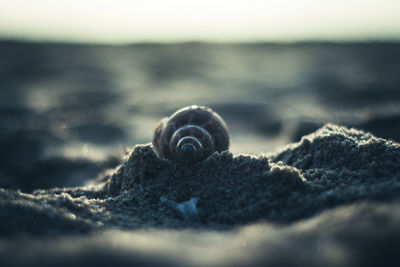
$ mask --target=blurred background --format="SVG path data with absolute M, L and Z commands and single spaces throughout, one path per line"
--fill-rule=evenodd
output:
M 160 119 L 171 114 L 177 109 L 190 104 L 209 105 L 226 120 L 231 132 L 231 151 L 235 153 L 269 153 L 312 132 L 327 122 L 363 129 L 384 138 L 400 142 L 400 2 L 396 0 L 337 0 L 329 3 L 317 0 L 245 1 L 186 1 L 182 0 L 160 1 L 41 0 L 31 1 L 0 1 L 0 187 L 17 188 L 27 192 L 40 188 L 83 185 L 107 169 L 117 166 L 125 155 L 134 145 L 150 142 L 154 127 Z

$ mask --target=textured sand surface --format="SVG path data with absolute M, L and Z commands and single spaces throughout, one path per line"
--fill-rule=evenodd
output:
M 205 43 L 121 45 L 81 45 L 0 41 L 0 266 L 134 266 L 157 265 L 184 266 L 244 266 L 261 264 L 271 266 L 399 266 L 400 230 L 399 154 L 400 128 L 400 43 L 210 44 Z M 192 104 L 211 106 L 228 123 L 231 139 L 230 152 L 221 153 L 195 165 L 185 166 L 158 158 L 149 146 L 154 128 L 160 119 L 180 108 Z M 182 206 L 191 212 L 182 212 Z
M 399 262 L 398 250 L 400 242 L 400 145 L 358 130 L 329 124 L 314 133 L 303 137 L 300 142 L 289 145 L 271 155 L 234 155 L 228 152 L 215 154 L 205 161 L 189 166 L 179 165 L 171 161 L 158 158 L 149 145 L 137 145 L 126 161 L 113 172 L 99 179 L 89 187 L 65 188 L 35 191 L 31 194 L 5 189 L 0 189 L 0 265 L 63 266 L 74 264 L 91 264 L 99 266 L 118 263 L 122 265 L 167 263 L 172 266 L 235 265 L 242 266 L 262 264 L 284 266 L 396 266 Z M 183 220 L 159 199 L 163 197 L 180 203 L 196 196 L 199 220 Z

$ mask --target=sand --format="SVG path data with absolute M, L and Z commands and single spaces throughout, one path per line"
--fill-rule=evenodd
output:
M 259 264 L 273 266 L 399 266 L 399 195 L 400 92 L 399 88 L 400 46 L 398 42 L 258 44 L 214 44 L 206 43 L 110 45 L 35 43 L 0 40 L 0 266 L 130 266 L 134 265 L 207 266 L 246 266 Z M 218 154 L 193 166 L 185 166 L 157 158 L 149 145 L 154 128 L 160 119 L 180 108 L 192 104 L 209 106 L 224 118 L 231 132 L 231 152 Z
M 9 189 L 0 189 L 0 265 L 25 266 L 68 266 L 75 264 L 102 266 L 121 264 L 122 266 L 162 264 L 173 266 L 225 266 L 244 266 L 260 264 L 278 266 L 393 266 L 400 263 L 398 253 L 400 242 L 400 145 L 358 130 L 328 123 L 312 134 L 302 137 L 300 141 L 281 148 L 275 153 L 259 155 L 233 154 L 229 152 L 216 153 L 206 160 L 192 165 L 182 165 L 157 157 L 150 144 L 137 145 L 123 163 L 114 170 L 102 175 L 90 185 L 84 187 L 56 188 L 25 193 Z M 182 218 L 164 199 L 177 203 L 184 203 L 195 197 L 198 217 Z

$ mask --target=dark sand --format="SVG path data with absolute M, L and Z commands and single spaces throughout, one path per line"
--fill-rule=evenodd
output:
M 194 43 L 165 45 L 141 44 L 126 46 L 47 44 L 0 41 L 0 266 L 131 266 L 136 265 L 205 266 L 400 266 L 400 149 L 400 45 L 396 43 L 219 44 Z M 160 119 L 180 108 L 192 104 L 208 105 L 226 120 L 231 134 L 231 149 L 192 166 L 186 166 L 158 158 L 149 145 L 154 127 Z M 182 203 L 197 198 L 197 215 L 182 220 L 182 214 L 171 208 L 171 203 Z
M 3 237 L 0 244 L 0 265 L 9 264 L 42 266 L 80 264 L 106 265 L 114 262 L 126 265 L 137 263 L 152 264 L 166 262 L 173 266 L 202 265 L 254 265 L 259 263 L 283 266 L 291 265 L 300 266 L 394 266 L 400 262 L 398 251 L 400 240 L 400 145 L 357 130 L 328 124 L 316 132 L 303 137 L 301 141 L 285 147 L 281 151 L 269 156 L 235 155 L 228 152 L 216 153 L 206 161 L 187 166 L 158 158 L 149 145 L 137 145 L 126 161 L 111 174 L 101 179 L 93 186 L 35 191 L 31 194 L 2 189 L 0 193 L 0 232 Z M 161 196 L 180 203 L 196 196 L 198 200 L 199 220 L 182 220 L 160 200 Z

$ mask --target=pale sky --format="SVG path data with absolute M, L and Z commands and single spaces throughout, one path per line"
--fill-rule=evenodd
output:
M 43 40 L 90 42 L 123 43 L 149 41 L 169 42 L 184 41 L 208 41 L 223 42 L 326 40 L 400 39 L 400 0 L 274 0 L 270 1 L 252 0 L 203 0 L 199 1 L 183 0 L 108 0 L 0 0 L 0 37 L 9 38 L 19 37 Z

